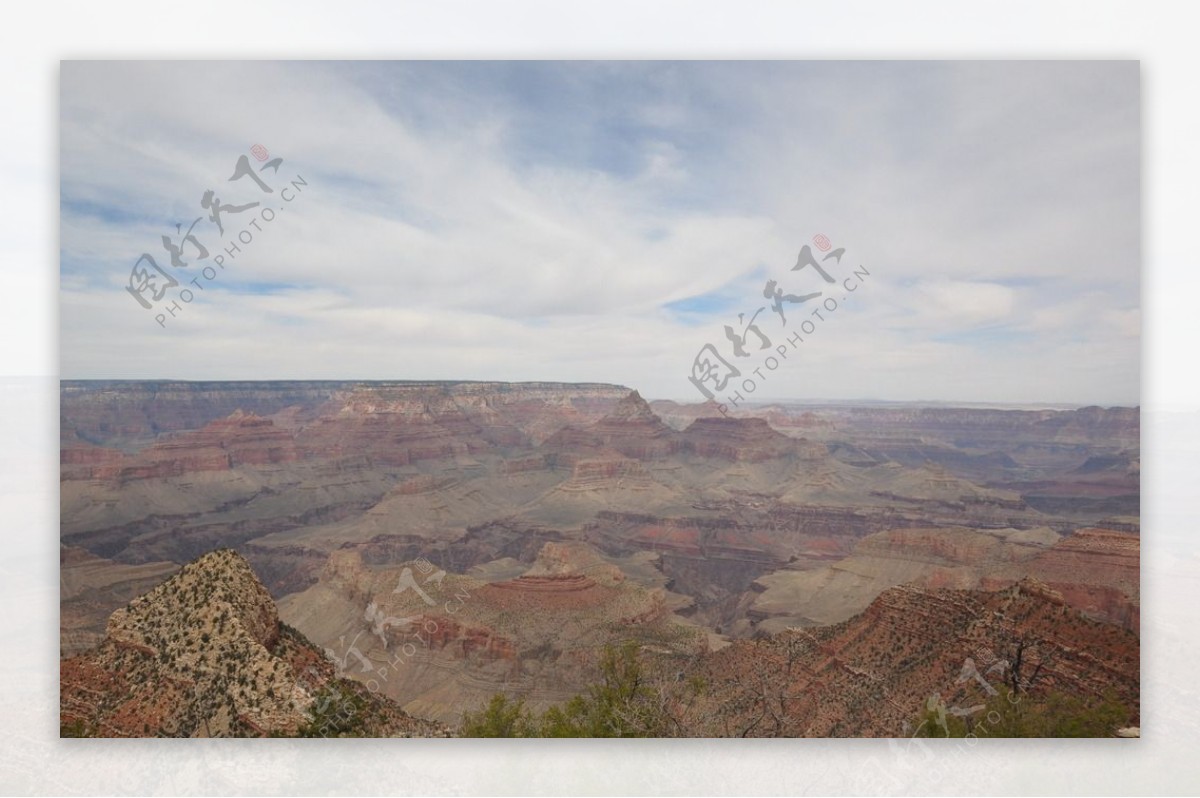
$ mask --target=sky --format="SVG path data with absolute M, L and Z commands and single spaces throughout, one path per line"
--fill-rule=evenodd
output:
M 609 382 L 636 388 L 646 397 L 698 401 L 845 400 L 1131 405 L 1140 403 L 1140 79 L 1138 62 L 62 62 L 60 110 L 60 374 L 65 379 L 375 379 Z

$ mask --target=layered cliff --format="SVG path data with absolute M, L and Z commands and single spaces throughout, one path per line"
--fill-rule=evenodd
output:
M 754 586 L 761 591 L 747 612 L 760 631 L 775 632 L 791 626 L 808 627 L 840 622 L 862 611 L 885 590 L 902 584 L 967 589 L 979 587 L 987 578 L 1001 572 L 1019 573 L 1058 537 L 1050 529 L 1037 533 L 1015 530 L 984 531 L 953 527 L 945 528 L 898 528 L 876 533 L 860 540 L 848 557 L 818 567 L 782 568 L 758 579 Z
M 565 424 L 596 421 L 630 391 L 624 387 L 592 383 L 532 383 L 349 381 L 195 382 L 162 381 L 63 381 L 60 388 L 63 441 L 75 439 L 98 445 L 126 449 L 140 448 L 166 433 L 197 429 L 239 411 L 267 418 L 284 412 L 298 423 L 310 420 L 330 406 L 357 405 L 394 413 L 397 403 L 421 409 L 436 417 L 447 402 L 468 416 L 494 422 L 479 426 L 514 427 L 538 441 L 548 426 L 551 433 Z
M 583 543 L 545 543 L 533 565 L 511 569 L 508 561 L 473 570 L 471 575 L 448 572 L 423 559 L 387 566 L 367 566 L 358 550 L 335 551 L 316 585 L 281 600 L 281 610 L 291 623 L 339 657 L 348 676 L 365 681 L 377 678 L 384 693 L 415 713 L 449 722 L 498 691 L 516 691 L 538 706 L 564 699 L 582 689 L 595 674 L 595 665 L 605 644 L 628 635 L 670 651 L 695 653 L 705 646 L 704 635 L 671 614 L 681 598 L 629 578 L 610 560 Z
M 1115 696 L 1127 712 L 1117 725 L 1139 725 L 1139 638 L 1128 630 L 1086 618 L 1070 608 L 1056 592 L 1031 579 L 996 592 L 898 587 L 883 592 L 860 614 L 840 624 L 805 630 L 790 630 L 771 637 L 742 641 L 711 654 L 686 671 L 705 687 L 681 712 L 686 733 L 692 736 L 912 736 L 918 719 L 933 707 L 974 720 L 978 736 L 985 736 L 991 719 L 984 709 L 989 696 L 1008 695 L 1014 704 L 1051 694 L 1092 702 Z
M 715 417 L 695 419 L 683 432 L 684 448 L 702 457 L 714 457 L 736 461 L 755 462 L 792 455 L 813 459 L 823 456 L 828 452 L 826 446 L 809 444 L 805 441 L 793 439 L 775 430 L 763 418 L 734 418 Z
M 237 410 L 227 417 L 210 422 L 200 429 L 177 433 L 137 452 L 125 454 L 118 451 L 84 444 L 62 450 L 61 478 L 66 481 L 83 480 L 105 480 L 124 482 L 132 480 L 177 477 L 203 471 L 228 471 L 243 465 L 262 466 L 293 462 L 301 458 L 300 452 L 290 431 L 277 427 L 272 420 Z
M 1029 576 L 1038 579 L 1062 596 L 1065 602 L 1089 617 L 1119 625 L 1136 632 L 1140 631 L 1140 537 L 1136 534 L 1105 529 L 1085 528 L 1077 530 L 1020 567 L 1001 569 L 984 581 L 986 585 L 996 586 Z
M 392 521 L 373 526 L 392 503 L 400 513 L 435 526 L 479 524 L 513 511 L 512 499 L 530 500 L 555 484 L 535 444 L 568 424 L 590 424 L 606 416 L 630 391 L 615 385 L 541 383 L 64 383 L 62 387 L 61 512 L 63 540 L 99 555 L 128 562 L 185 561 L 219 546 L 243 546 L 266 535 L 361 518 L 362 541 L 393 527 Z M 419 485 L 425 476 L 435 485 L 449 484 L 435 472 L 455 472 L 449 483 L 462 484 L 466 478 L 507 474 L 482 492 L 474 484 L 466 492 L 488 500 L 446 503 Z M 406 490 L 424 496 L 413 509 L 402 500 Z M 442 513 L 443 506 L 462 506 L 465 514 Z M 528 493 L 513 488 L 528 473 Z M 263 559 L 260 564 L 274 573 L 278 565 Z M 296 581 L 272 579 L 273 588 Z M 311 555 L 297 550 L 301 561 Z
M 667 457 L 680 450 L 681 444 L 678 434 L 661 420 L 637 392 L 633 391 L 628 394 L 605 416 L 587 427 L 569 426 L 556 433 L 543 442 L 542 446 L 557 462 L 568 464 L 581 453 L 614 452 L 630 458 L 645 460 Z

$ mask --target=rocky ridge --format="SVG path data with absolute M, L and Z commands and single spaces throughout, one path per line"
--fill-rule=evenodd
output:
M 1092 700 L 1115 694 L 1130 714 L 1121 725 L 1139 725 L 1139 642 L 1134 632 L 1087 618 L 1072 610 L 1055 591 L 1036 580 L 1026 579 L 1001 591 L 987 592 L 898 586 L 881 593 L 865 611 L 843 623 L 806 630 L 786 630 L 775 636 L 739 641 L 708 656 L 685 672 L 705 686 L 703 691 L 682 713 L 688 736 L 734 736 L 889 737 L 912 736 L 916 722 L 934 698 L 951 711 L 979 713 L 990 692 L 1011 691 L 1014 699 L 1052 692 Z
M 231 550 L 216 550 L 189 564 L 165 582 L 111 614 L 103 642 L 92 649 L 60 663 L 60 713 L 64 734 L 94 736 L 257 736 L 298 734 L 309 722 L 319 697 L 333 689 L 353 696 L 362 708 L 361 733 L 372 736 L 427 736 L 442 733 L 437 724 L 416 720 L 355 684 L 336 680 L 326 659 L 299 634 L 280 623 L 274 603 L 245 560 Z

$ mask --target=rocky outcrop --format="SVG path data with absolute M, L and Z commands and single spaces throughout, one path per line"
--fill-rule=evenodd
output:
M 438 725 L 416 720 L 379 698 L 334 678 L 330 664 L 299 634 L 281 625 L 273 602 L 244 559 L 230 550 L 218 550 L 201 557 L 165 582 L 111 615 L 103 642 L 87 652 L 60 662 L 60 713 L 64 734 L 94 736 L 258 736 L 299 733 L 324 708 L 313 706 L 332 691 L 354 696 L 359 733 L 378 735 L 438 734 Z
M 485 627 L 461 623 L 452 617 L 438 616 L 420 616 L 412 627 L 423 633 L 421 642 L 431 650 L 446 654 L 455 662 L 479 661 L 490 663 L 507 663 L 517 660 L 518 651 L 513 641 L 496 633 Z
M 789 626 L 807 627 L 839 622 L 862 610 L 887 588 L 904 584 L 926 587 L 996 590 L 1030 577 L 1054 591 L 1059 600 L 1087 616 L 1138 631 L 1139 542 L 1137 536 L 1108 530 L 1084 529 L 1061 539 L 1050 529 L 973 530 L 962 528 L 893 529 L 863 538 L 848 557 L 822 567 L 781 568 L 755 581 L 760 592 L 746 612 L 762 631 L 775 632 Z
M 628 457 L 640 459 L 653 459 L 667 456 L 679 450 L 679 442 L 673 430 L 663 423 L 637 391 L 633 391 L 618 403 L 614 409 L 591 428 L 604 444 Z
M 451 392 L 405 387 L 358 388 L 324 406 L 316 419 L 302 427 L 297 433 L 297 442 L 309 458 L 334 459 L 361 455 L 371 463 L 385 466 L 403 466 L 426 460 L 433 460 L 482 453 L 491 447 L 482 429 L 455 402 Z
M 1069 608 L 1054 591 L 1031 579 L 997 592 L 896 587 L 883 592 L 862 613 L 842 623 L 808 630 L 789 630 L 768 638 L 737 642 L 702 659 L 686 673 L 702 680 L 706 690 L 683 709 L 688 736 L 910 736 L 933 701 L 948 712 L 978 713 L 991 694 L 1012 695 L 1011 701 L 1032 701 L 1051 693 L 1093 702 L 1112 694 L 1124 705 L 1127 716 L 1112 721 L 1118 726 L 1138 725 L 1140 711 L 1138 637 L 1125 629 L 1085 618 Z M 979 736 L 984 736 L 986 717 L 977 715 Z
M 578 608 L 595 606 L 604 602 L 608 596 L 607 591 L 586 575 L 578 574 L 561 574 L 537 576 L 525 574 L 514 580 L 493 583 L 481 588 L 481 594 L 498 607 L 530 611 L 549 603 L 562 608 Z

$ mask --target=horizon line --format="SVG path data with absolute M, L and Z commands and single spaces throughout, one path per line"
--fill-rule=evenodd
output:
M 470 384 L 507 385 L 556 385 L 590 387 L 611 387 L 637 392 L 649 401 L 667 401 L 682 405 L 701 405 L 718 402 L 714 400 L 690 401 L 672 396 L 646 396 L 637 388 L 632 388 L 622 383 L 599 381 L 539 380 L 505 380 L 464 378 L 444 379 L 352 378 L 240 378 L 202 379 L 167 377 L 163 378 L 115 378 L 103 377 L 71 378 L 57 377 L 61 387 L 64 383 L 215 384 L 248 383 L 259 384 L 284 383 L 341 384 L 449 385 Z M 933 405 L 961 407 L 1034 407 L 1046 409 L 1080 409 L 1089 407 L 1141 409 L 1141 401 L 1134 403 L 1118 403 L 1067 401 L 979 399 L 940 399 L 932 398 L 910 399 L 850 397 L 765 397 L 751 402 L 745 402 L 743 407 L 763 407 L 778 404 L 845 405 L 864 404 Z

